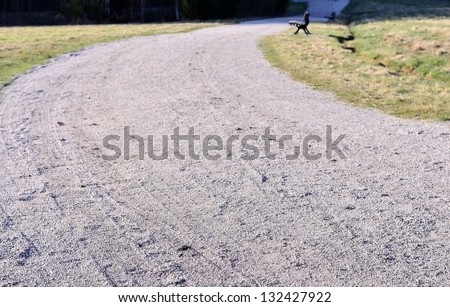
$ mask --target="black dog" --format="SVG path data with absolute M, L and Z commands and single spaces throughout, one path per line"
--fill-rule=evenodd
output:
M 308 30 L 309 21 L 309 17 L 310 15 L 308 11 L 306 11 L 303 18 L 303 21 L 298 21 L 292 20 L 294 21 L 289 21 L 289 25 L 298 27 L 297 28 L 297 31 L 293 34 L 297 35 L 301 28 L 305 33 L 307 35 L 313 34 Z

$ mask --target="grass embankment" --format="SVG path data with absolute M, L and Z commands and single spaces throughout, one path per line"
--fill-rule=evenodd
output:
M 169 23 L 167 24 L 118 25 L 63 26 L 39 27 L 8 27 L 0 28 L 0 88 L 9 82 L 13 76 L 25 72 L 35 65 L 42 64 L 46 62 L 50 59 L 62 54 L 81 49 L 92 44 L 107 42 L 128 38 L 135 36 L 146 36 L 158 34 L 171 34 L 191 31 L 211 26 L 218 25 L 214 23 Z
M 341 15 L 348 16 L 351 22 L 369 21 L 369 20 L 409 18 L 423 18 L 450 17 L 450 0 L 351 0 L 350 4 L 344 9 Z
M 318 89 L 335 92 L 338 97 L 355 105 L 374 107 L 394 115 L 408 118 L 450 120 L 450 19 L 402 19 L 353 24 L 349 28 L 342 25 L 311 24 L 310 29 L 314 34 L 308 37 L 304 35 L 292 36 L 292 31 L 265 38 L 262 42 L 262 47 L 268 60 L 277 67 L 286 71 L 295 79 L 309 84 Z M 388 2 L 386 1 L 368 1 L 372 2 Z M 350 35 L 354 35 L 354 41 Z

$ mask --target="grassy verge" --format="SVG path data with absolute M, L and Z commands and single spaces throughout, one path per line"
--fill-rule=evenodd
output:
M 415 18 L 446 17 L 450 16 L 450 0 L 351 0 L 350 4 L 343 10 L 342 14 L 348 16 L 351 22 L 358 22 L 371 20 L 408 18 L 415 17 Z
M 0 28 L 0 88 L 9 83 L 12 77 L 21 73 L 25 72 L 35 65 L 42 64 L 46 62 L 50 59 L 62 54 L 81 49 L 92 44 L 106 42 L 138 36 L 145 36 L 159 34 L 168 34 L 186 32 L 216 25 L 216 23 L 175 23 L 171 24 L 153 24 L 131 25 L 107 25 L 73 26 L 31 27 L 10 27 Z
M 353 24 L 349 28 L 342 25 L 311 24 L 310 29 L 315 35 L 309 36 L 302 35 L 293 36 L 291 31 L 262 39 L 261 46 L 268 60 L 275 66 L 286 71 L 295 79 L 309 84 L 318 89 L 335 92 L 338 97 L 355 105 L 374 107 L 396 116 L 421 119 L 435 119 L 445 121 L 450 120 L 450 19 L 435 19 L 395 19 Z M 367 2 L 386 2 L 381 0 Z

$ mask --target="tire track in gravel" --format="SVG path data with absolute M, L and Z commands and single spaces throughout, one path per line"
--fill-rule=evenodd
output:
M 61 156 L 71 156 L 71 154 L 70 153 L 75 151 L 75 148 L 72 148 L 68 151 L 63 149 L 64 148 L 59 148 L 64 150 L 63 151 L 59 150 Z M 171 233 L 171 240 L 179 242 L 178 246 L 182 246 L 182 240 L 176 239 L 176 237 L 177 237 L 175 233 Z M 89 171 L 85 170 L 84 169 L 84 173 L 90 173 L 90 182 L 102 182 L 101 180 L 97 180 L 93 178 L 91 173 Z M 79 161 L 80 164 L 84 164 L 83 159 L 82 157 L 77 157 L 75 158 L 73 157 L 69 160 L 75 161 Z M 63 136 L 59 136 L 55 138 L 54 137 L 54 141 L 58 142 L 62 137 Z M 115 175 L 110 177 L 113 178 L 120 178 L 120 174 L 113 174 Z M 139 212 L 139 209 L 134 206 L 130 206 L 133 210 Z M 209 259 L 205 258 L 209 264 L 210 265 L 217 266 L 212 263 L 211 263 Z M 97 187 L 100 191 L 105 189 L 101 185 Z M 52 123 L 58 122 L 56 120 L 56 119 L 55 120 L 49 121 L 47 122 Z M 110 197 L 111 193 L 109 192 L 104 193 Z M 112 202 L 113 202 L 117 203 L 118 201 L 113 199 Z M 196 250 L 196 253 L 204 257 L 200 252 L 199 254 Z M 165 218 L 167 221 L 168 216 L 164 216 L 164 220 Z M 158 265 L 163 266 L 163 262 Z M 100 138 L 102 136 L 97 133 L 97 134 Z M 80 131 L 80 135 L 82 135 L 82 131 Z M 129 212 L 127 215 L 130 216 Z M 185 240 L 184 240 L 185 243 L 187 241 Z M 131 208 L 127 208 L 128 210 Z M 49 125 L 52 126 L 52 124 Z M 161 219 L 163 219 L 162 216 Z M 199 267 L 201 267 L 200 264 Z M 166 232 L 168 231 L 167 229 Z
M 0 263 L 2 285 L 75 285 L 214 286 L 265 285 L 269 286 L 374 285 L 449 285 L 449 130 L 448 125 L 396 119 L 378 112 L 350 107 L 325 94 L 294 82 L 265 62 L 257 44 L 258 38 L 284 29 L 284 21 L 272 20 L 202 30 L 186 34 L 153 36 L 100 45 L 61 58 L 18 79 L 6 90 L 0 120 L 2 174 L 0 208 L 2 223 Z M 312 133 L 323 135 L 326 125 L 332 125 L 334 134 L 349 134 L 343 144 L 348 160 L 286 161 L 283 157 L 289 149 L 276 151 L 276 159 L 201 161 L 170 159 L 166 161 L 138 160 L 134 151 L 131 160 L 103 161 L 102 137 L 111 134 L 123 135 L 123 126 L 130 126 L 134 134 L 159 136 L 171 133 L 176 126 L 184 133 L 192 125 L 200 135 L 262 134 L 266 126 L 277 134 L 293 134 L 297 137 Z
M 45 193 L 48 199 L 52 199 L 55 204 L 56 204 L 63 215 L 65 215 L 63 209 L 59 205 L 57 201 L 57 197 L 52 193 L 46 193 L 48 189 L 48 183 L 52 181 L 44 175 L 46 166 L 39 165 L 32 161 L 28 161 L 29 166 L 33 166 L 36 171 L 40 176 L 39 185 L 43 186 L 41 193 Z M 48 156 L 53 156 L 55 160 L 59 162 L 61 156 L 65 156 L 53 145 L 59 141 L 59 139 L 49 139 L 51 138 L 45 140 L 45 144 L 42 148 L 52 151 L 46 154 Z M 52 127 L 56 122 L 50 124 L 48 120 L 42 120 L 48 113 L 42 115 L 42 117 L 37 117 L 37 119 L 40 119 L 40 124 L 50 132 L 54 130 Z M 26 156 L 32 159 L 39 158 L 39 152 L 33 152 L 33 146 L 25 147 Z M 51 280 L 45 279 L 40 281 L 37 285 L 44 285 L 48 284 Z M 19 161 L 26 161 L 27 159 L 24 154 L 20 154 L 20 158 Z M 92 258 L 95 264 L 99 266 L 98 261 L 91 255 Z M 68 165 L 66 160 L 65 163 L 58 167 L 63 167 Z M 114 285 L 109 278 L 105 276 L 109 281 L 110 285 Z M 67 167 L 68 171 L 73 174 L 73 170 L 72 170 Z M 20 283 L 25 283 L 25 286 L 27 281 L 21 280 Z M 9 129 L 9 134 L 13 134 L 15 133 Z M 61 217 L 55 216 L 54 219 L 57 220 Z M 46 266 L 43 266 L 42 270 L 47 270 Z M 3 109 L 6 109 L 8 105 L 6 103 Z M 33 230 L 27 229 L 28 232 L 32 232 Z M 48 101 L 48 99 L 41 98 L 43 99 L 41 100 Z M 102 269 L 97 268 L 101 273 Z M 46 110 L 45 106 L 44 104 L 43 109 Z M 35 109 L 30 112 L 33 113 Z M 25 129 L 25 126 L 21 130 Z M 35 105 L 32 106 L 35 108 Z M 47 214 L 50 212 L 46 212 Z M 55 78 L 58 79 L 59 77 Z
M 261 178 L 263 177 L 263 173 L 250 164 L 246 164 L 239 160 L 240 167 L 246 170 L 245 176 L 249 176 L 249 172 L 254 174 L 252 181 L 252 189 L 256 189 L 263 193 L 268 192 L 268 196 L 271 197 L 271 191 L 263 191 L 261 185 L 256 182 L 261 182 Z M 219 123 L 221 118 L 217 118 L 217 115 L 225 118 L 226 125 L 223 126 L 230 128 L 237 127 L 244 120 L 240 114 L 236 114 L 225 116 L 221 112 L 216 110 L 216 114 L 210 114 L 213 116 L 212 123 Z M 208 91 L 204 90 L 205 93 L 203 98 L 204 101 L 212 101 L 211 96 L 221 97 L 228 94 L 225 92 L 220 92 L 212 85 L 211 87 L 208 82 L 210 78 L 197 83 L 208 84 Z M 216 124 L 214 124 L 212 131 L 216 132 L 216 133 L 220 131 L 219 135 L 226 135 L 230 133 L 230 131 L 224 131 L 222 127 L 221 127 Z M 196 183 L 197 187 L 203 183 L 203 189 L 205 193 L 207 189 L 204 182 L 200 182 L 201 177 L 197 176 L 192 178 Z M 207 66 L 203 60 L 201 69 L 196 69 L 198 70 L 207 72 Z M 219 50 L 209 50 L 209 53 L 213 55 L 220 54 Z M 336 230 L 347 232 L 345 229 L 340 229 L 343 227 L 337 227 Z M 205 173 L 214 173 L 214 165 L 213 168 Z M 209 76 L 214 75 L 214 72 L 205 73 Z M 278 199 L 277 198 L 270 200 L 275 203 Z M 235 119 L 234 123 L 226 119 Z M 368 251 L 362 250 L 367 255 Z M 239 71 L 237 68 L 232 71 Z M 214 94 L 210 91 L 217 91 Z M 206 93 L 211 93 L 210 97 Z M 202 167 L 209 166 L 209 164 L 207 164 Z M 295 201 L 290 200 L 290 204 Z M 322 221 L 316 221 L 320 224 Z M 326 225 L 322 225 L 321 227 L 326 227 Z M 225 121 L 222 118 L 222 123 Z M 256 263 L 251 264 L 256 266 Z M 225 112 L 228 110 L 222 110 Z M 269 212 L 265 212 L 267 215 Z

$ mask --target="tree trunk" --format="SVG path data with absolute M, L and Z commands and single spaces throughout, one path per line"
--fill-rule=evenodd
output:
M 21 11 L 20 13 L 21 2 L 22 1 L 18 0 L 13 2 L 15 2 L 14 11 L 14 13 L 16 17 L 16 21 L 18 25 L 19 24 L 21 20 Z
M 104 9 L 105 17 L 109 23 L 109 21 L 111 16 L 110 4 L 110 0 L 104 0 Z
M 140 20 L 142 24 L 144 21 L 144 13 L 146 2 L 145 0 L 141 0 L 140 5 Z
M 175 8 L 176 20 L 179 21 L 180 19 L 180 11 L 179 0 L 175 0 Z
M 131 0 L 130 13 L 130 22 L 134 22 L 134 0 Z
M 6 25 L 6 15 L 7 17 L 6 12 L 7 5 L 6 1 L 7 0 L 3 1 L 3 23 L 5 27 Z

